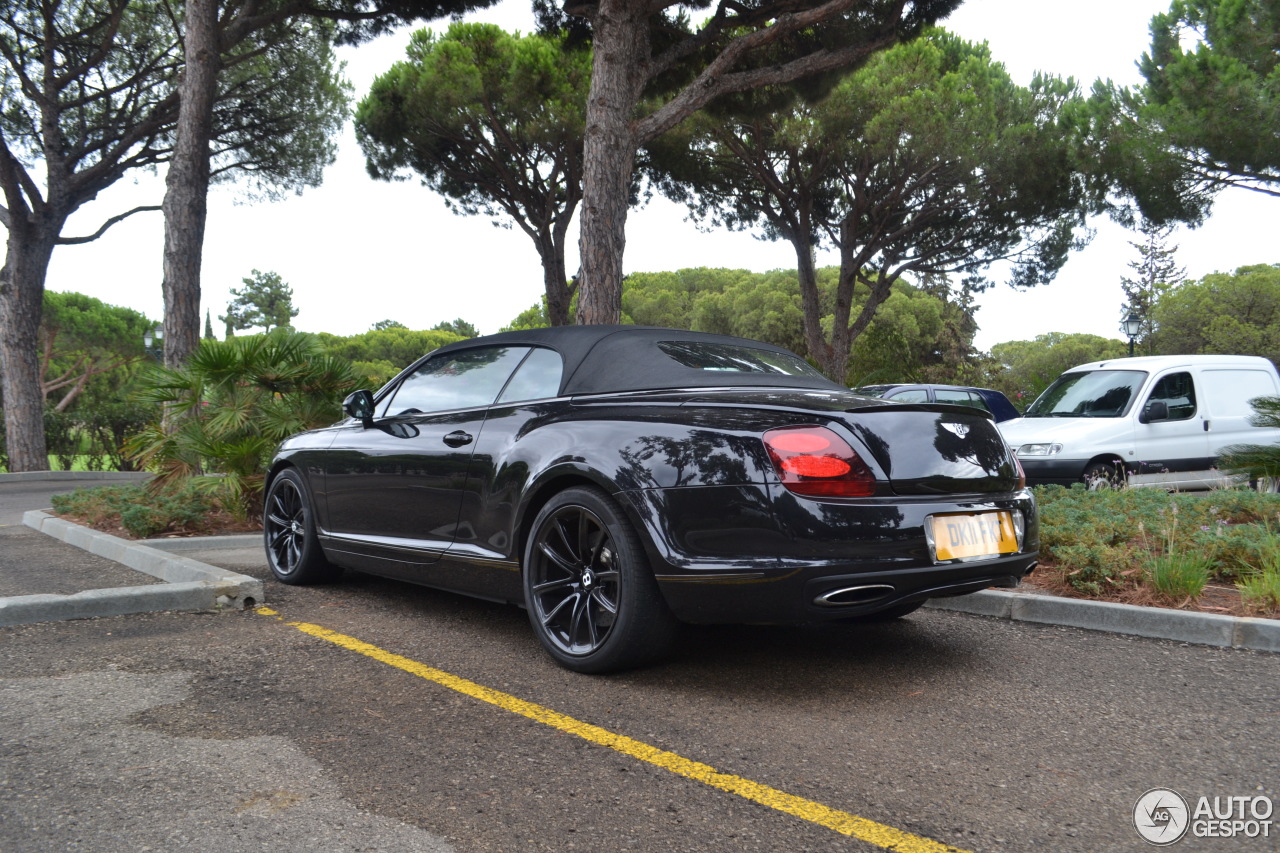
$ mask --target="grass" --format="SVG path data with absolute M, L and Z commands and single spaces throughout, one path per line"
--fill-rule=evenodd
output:
M 1271 610 L 1280 610 L 1280 571 L 1270 570 L 1261 572 L 1247 577 L 1235 584 L 1247 606 L 1260 611 Z
M 53 471 L 95 472 L 108 471 L 116 471 L 117 469 L 104 454 L 78 454 L 69 456 L 60 454 L 48 454 L 48 470 Z M 4 457 L 0 453 L 0 473 L 9 473 Z
M 88 454 L 78 454 L 71 457 L 58 456 L 50 455 L 49 460 L 50 469 L 55 471 L 62 470 L 78 471 L 82 472 L 103 470 L 101 457 Z M 71 463 L 68 468 L 65 464 L 69 457 Z
M 1146 568 L 1146 580 L 1157 593 L 1169 599 L 1193 599 L 1200 596 L 1208 582 L 1213 565 L 1205 558 L 1196 554 L 1167 554 L 1152 558 Z

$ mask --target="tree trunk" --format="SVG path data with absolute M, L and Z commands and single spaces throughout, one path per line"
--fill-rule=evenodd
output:
M 891 294 L 893 284 L 900 278 L 901 271 L 891 271 L 889 266 L 883 265 L 872 272 L 873 278 L 868 278 L 864 271 L 866 249 L 860 254 L 855 253 L 855 239 L 851 222 L 848 218 L 841 224 L 840 268 L 833 322 L 833 331 L 830 357 L 832 373 L 826 375 L 844 385 L 852 344 L 868 327 L 879 307 Z M 868 286 L 868 294 L 857 317 L 851 320 L 854 293 L 859 280 Z
M 644 84 L 644 68 L 649 56 L 647 13 L 641 4 L 625 0 L 601 0 L 592 15 L 594 53 L 591 87 L 586 113 L 580 247 L 582 268 L 578 304 L 578 322 L 582 324 L 612 324 L 620 321 L 625 233 L 633 168 L 638 142 L 631 118 Z
M 200 277 L 209 181 L 209 142 L 212 132 L 212 116 L 218 75 L 221 65 L 217 36 L 217 0 L 187 0 L 185 17 L 184 71 L 180 86 L 180 105 L 174 153 L 168 169 L 163 205 L 165 232 L 163 267 L 164 325 L 164 361 L 170 368 L 184 365 L 199 343 L 200 329 L 199 313 L 201 285 Z
M 566 276 L 563 240 L 557 240 L 543 229 L 543 233 L 539 235 L 537 245 L 544 273 L 544 290 L 546 298 L 547 317 L 552 326 L 571 325 L 570 310 L 571 295 Z
M 798 282 L 802 300 L 802 320 L 805 343 L 809 356 L 817 362 L 820 369 L 831 378 L 828 369 L 830 349 L 826 342 L 822 329 L 822 306 L 816 278 L 816 268 L 811 235 L 806 233 L 797 233 L 792 235 L 791 240 L 796 253 Z
M 39 352 L 39 329 L 42 313 L 44 283 L 54 244 L 54 237 L 60 230 L 60 225 L 40 227 L 18 222 L 16 215 L 10 227 L 5 267 L 0 270 L 0 359 L 4 414 L 9 471 L 13 473 L 50 470 L 44 433 L 44 413 Z

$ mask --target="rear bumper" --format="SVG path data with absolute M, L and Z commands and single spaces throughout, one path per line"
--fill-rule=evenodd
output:
M 960 502 L 931 499 L 872 499 L 836 503 L 800 499 L 776 485 L 639 490 L 619 495 L 643 536 L 661 591 L 678 619 L 696 623 L 794 623 L 835 620 L 868 615 L 914 601 L 970 593 L 992 586 L 1013 587 L 1034 567 L 1038 558 L 1038 518 L 1034 502 L 1027 491 Z M 935 563 L 923 531 L 927 517 L 936 513 L 993 510 L 1019 510 L 1026 523 L 1020 552 L 991 558 Z

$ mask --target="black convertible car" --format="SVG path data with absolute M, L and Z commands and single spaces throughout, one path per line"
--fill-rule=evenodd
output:
M 281 582 L 299 584 L 333 579 L 344 567 L 525 606 L 540 642 L 559 663 L 575 671 L 602 672 L 649 662 L 669 647 L 680 621 L 770 623 L 894 618 L 912 612 L 927 599 L 1017 584 L 1037 563 L 1037 510 L 1017 464 L 988 415 L 967 406 L 893 403 L 859 396 L 823 377 L 797 355 L 769 344 L 710 334 L 630 326 L 585 326 L 505 333 L 453 343 L 424 356 L 376 393 L 357 391 L 344 402 L 345 421 L 286 439 L 268 473 L 264 527 L 268 563 Z

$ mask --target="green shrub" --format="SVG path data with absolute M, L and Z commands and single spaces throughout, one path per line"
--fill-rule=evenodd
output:
M 219 509 L 217 502 L 189 483 L 172 490 L 153 490 L 141 484 L 132 483 L 124 485 L 79 489 L 69 494 L 52 496 L 52 505 L 56 512 L 76 517 L 95 527 L 121 527 L 135 538 L 149 538 L 165 533 L 178 533 L 198 526 L 211 514 Z
M 80 438 L 74 413 L 60 412 L 51 407 L 46 407 L 44 414 L 44 434 L 51 470 L 71 471 L 76 457 L 81 453 Z
M 86 470 L 104 470 L 127 471 L 136 470 L 136 466 L 124 454 L 123 448 L 129 437 L 143 430 L 154 417 L 154 408 L 128 398 L 108 401 L 93 401 L 77 407 L 76 414 L 81 428 L 89 439 L 88 457 Z
M 1253 573 L 1266 559 L 1269 554 L 1280 550 L 1280 538 L 1264 520 L 1254 523 L 1244 522 L 1232 524 L 1220 522 L 1205 529 L 1199 529 L 1192 534 L 1192 548 L 1206 557 L 1215 566 L 1215 576 L 1222 581 L 1233 581 L 1240 577 Z
M 1171 597 L 1197 595 L 1204 585 L 1199 576 L 1229 583 L 1258 574 L 1268 555 L 1280 555 L 1280 496 L 1243 489 L 1221 490 L 1206 494 L 1172 494 L 1153 489 L 1120 489 L 1091 492 L 1083 488 L 1047 486 L 1034 489 L 1040 509 L 1041 552 L 1046 562 L 1058 566 L 1064 581 L 1083 594 L 1099 595 L 1144 581 Z

